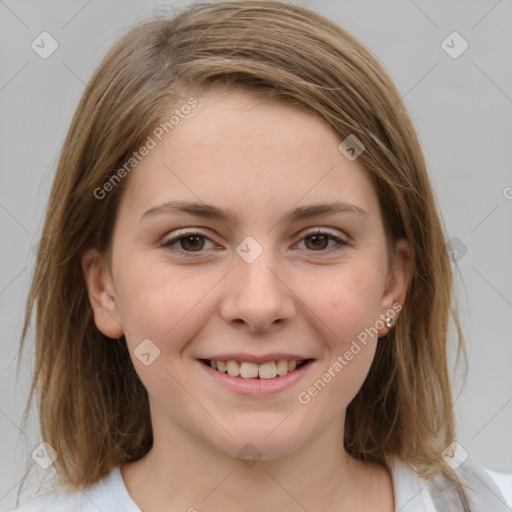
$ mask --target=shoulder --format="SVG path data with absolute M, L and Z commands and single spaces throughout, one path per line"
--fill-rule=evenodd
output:
M 441 475 L 427 481 L 421 478 L 412 467 L 396 458 L 389 461 L 392 474 L 395 497 L 395 507 L 402 512 L 464 512 L 463 508 L 455 488 Z M 510 512 L 505 500 L 495 483 L 482 466 L 474 462 L 466 461 L 456 471 L 466 490 L 472 512 Z
M 66 487 L 59 487 L 34 497 L 27 503 L 11 512 L 45 512 L 50 509 L 53 512 L 62 512 L 72 510 L 81 511 L 83 507 L 82 506 L 80 492 Z
M 510 512 L 511 508 L 507 504 L 506 500 L 495 482 L 487 472 L 482 465 L 474 463 L 464 463 L 459 469 L 459 475 L 467 490 L 471 505 L 471 512 L 486 512 L 491 510 L 498 512 Z
M 27 503 L 11 512 L 98 512 L 98 510 L 114 510 L 118 512 L 141 512 L 129 495 L 118 467 L 116 467 L 106 477 L 87 489 L 72 488 L 62 486 L 40 495 L 32 499 Z

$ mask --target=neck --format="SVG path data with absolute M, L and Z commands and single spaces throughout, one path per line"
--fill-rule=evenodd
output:
M 269 506 L 280 511 L 313 510 L 356 510 L 366 498 L 361 483 L 368 485 L 369 472 L 363 463 L 347 455 L 343 447 L 343 422 L 341 418 L 334 421 L 316 438 L 288 454 L 271 460 L 258 458 L 257 448 L 248 447 L 240 458 L 227 454 L 175 424 L 160 431 L 154 429 L 154 445 L 146 456 L 134 463 L 123 466 L 122 474 L 129 493 L 144 512 L 180 510 L 195 511 L 210 510 L 248 512 L 267 510 Z

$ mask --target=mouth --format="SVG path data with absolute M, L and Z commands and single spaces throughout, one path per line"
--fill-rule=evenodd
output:
M 245 361 L 229 360 L 200 359 L 200 362 L 218 373 L 223 373 L 235 378 L 251 380 L 267 380 L 278 379 L 294 372 L 314 361 L 313 359 L 290 359 L 280 359 L 261 363 Z

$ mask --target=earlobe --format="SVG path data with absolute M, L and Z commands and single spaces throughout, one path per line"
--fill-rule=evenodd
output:
M 390 271 L 382 303 L 382 314 L 385 319 L 383 328 L 379 334 L 380 337 L 384 336 L 392 329 L 396 322 L 400 311 L 405 303 L 410 275 L 411 269 L 411 253 L 409 244 L 405 237 L 395 241 L 393 266 Z
M 81 263 L 88 294 L 89 302 L 93 311 L 94 319 L 97 328 L 106 336 L 112 338 L 119 338 L 124 334 L 124 330 L 121 324 L 114 290 L 111 276 L 104 257 L 97 249 L 88 249 L 82 256 Z

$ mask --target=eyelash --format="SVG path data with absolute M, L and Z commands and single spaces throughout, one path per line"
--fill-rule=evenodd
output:
M 186 232 L 182 232 L 174 237 L 162 243 L 161 242 L 161 247 L 165 248 L 174 252 L 180 252 L 188 257 L 196 257 L 205 251 L 204 250 L 196 251 L 186 251 L 182 249 L 177 249 L 172 246 L 181 240 L 191 236 L 198 236 L 211 241 L 206 235 L 196 230 L 191 230 Z M 301 239 L 300 242 L 306 238 L 316 235 L 322 235 L 326 236 L 331 240 L 337 241 L 337 246 L 326 249 L 321 249 L 316 251 L 310 250 L 307 252 L 320 253 L 330 252 L 333 250 L 339 250 L 348 245 L 347 241 L 343 240 L 329 232 L 321 229 L 314 230 L 316 231 L 306 233 Z

